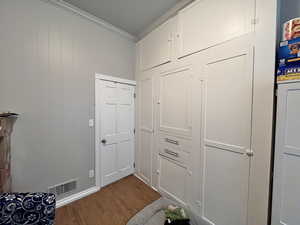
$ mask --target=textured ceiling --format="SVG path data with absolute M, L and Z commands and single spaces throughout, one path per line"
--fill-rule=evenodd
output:
M 65 0 L 66 2 L 71 4 L 95 16 L 100 18 L 117 27 L 122 29 L 135 36 L 137 36 L 148 26 L 159 17 L 178 3 L 181 0 Z

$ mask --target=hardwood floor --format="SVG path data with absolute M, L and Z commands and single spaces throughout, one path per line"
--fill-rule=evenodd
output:
M 56 221 L 55 225 L 125 225 L 129 219 L 139 211 L 152 202 L 160 198 L 160 195 L 142 182 L 134 176 L 129 176 L 102 189 L 98 192 L 85 198 L 58 209 L 56 213 Z

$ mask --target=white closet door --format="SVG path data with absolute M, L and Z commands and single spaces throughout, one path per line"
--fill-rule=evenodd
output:
M 209 62 L 206 67 L 206 89 L 205 118 L 204 147 L 204 168 L 203 191 L 203 216 L 210 224 L 219 225 L 247 225 L 247 213 L 248 195 L 249 175 L 251 150 L 251 122 L 252 100 L 252 70 L 253 60 L 252 51 L 244 50 L 240 50 L 235 54 L 230 54 L 232 47 L 236 51 L 242 46 L 232 46 L 216 48 L 212 54 Z
M 100 97 L 101 101 L 100 110 L 100 117 L 101 153 L 101 162 L 102 186 L 104 186 L 131 174 L 134 172 L 133 163 L 134 165 L 134 88 L 133 86 L 107 81 L 96 81 L 100 83 Z
M 152 160 L 153 137 L 154 133 L 153 116 L 154 116 L 153 107 L 153 78 L 150 76 L 145 76 L 138 82 L 139 88 L 138 96 L 139 102 L 139 143 L 138 160 L 139 158 L 138 167 L 138 172 L 142 179 L 149 184 L 151 184 L 151 178 L 152 170 L 151 166 Z
M 163 156 L 164 155 L 159 155 L 159 173 L 158 188 L 160 192 L 162 194 L 175 199 L 183 204 L 187 203 L 186 198 L 187 200 L 187 187 L 188 175 L 187 168 L 183 164 L 176 161 L 171 158 Z
M 251 21 L 254 17 L 254 11 L 255 0 L 229 0 L 225 1 L 215 0 L 198 0 L 194 3 L 180 11 L 179 16 L 179 29 L 180 57 L 211 47 L 247 33 L 251 31 L 252 21 Z
M 276 146 L 275 153 L 275 165 L 273 201 L 272 225 L 298 225 L 300 222 L 300 164 L 300 135 L 299 131 L 300 127 L 300 83 L 292 83 L 288 84 L 280 84 L 278 93 L 277 118 Z
M 187 136 L 191 136 L 192 131 L 191 102 L 191 91 L 193 76 L 189 68 L 185 68 L 160 75 L 160 86 L 159 109 L 159 127 L 160 131 L 167 132 L 171 134 L 175 134 Z
M 173 19 L 168 20 L 168 21 L 161 25 L 148 35 L 139 43 L 140 47 L 140 62 L 141 70 L 145 70 L 154 67 L 167 63 L 171 61 L 172 53 L 172 39 L 173 39 L 172 35 L 174 27 L 174 23 Z

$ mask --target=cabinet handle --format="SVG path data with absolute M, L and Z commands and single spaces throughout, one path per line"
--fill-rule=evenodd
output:
M 254 156 L 254 154 L 253 150 L 249 149 L 247 149 L 246 152 L 247 156 L 252 157 Z
M 164 153 L 166 153 L 173 156 L 178 157 L 179 155 L 179 154 L 168 149 L 163 150 L 166 152 Z
M 178 141 L 167 138 L 165 138 L 165 141 L 172 144 L 177 145 L 179 145 L 179 142 Z

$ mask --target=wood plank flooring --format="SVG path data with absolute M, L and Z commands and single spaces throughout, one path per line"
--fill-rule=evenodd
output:
M 100 190 L 100 191 L 94 194 L 58 209 L 56 213 L 56 221 L 55 225 L 125 225 L 132 216 L 149 204 L 161 197 L 161 196 L 134 176 L 129 176 Z

